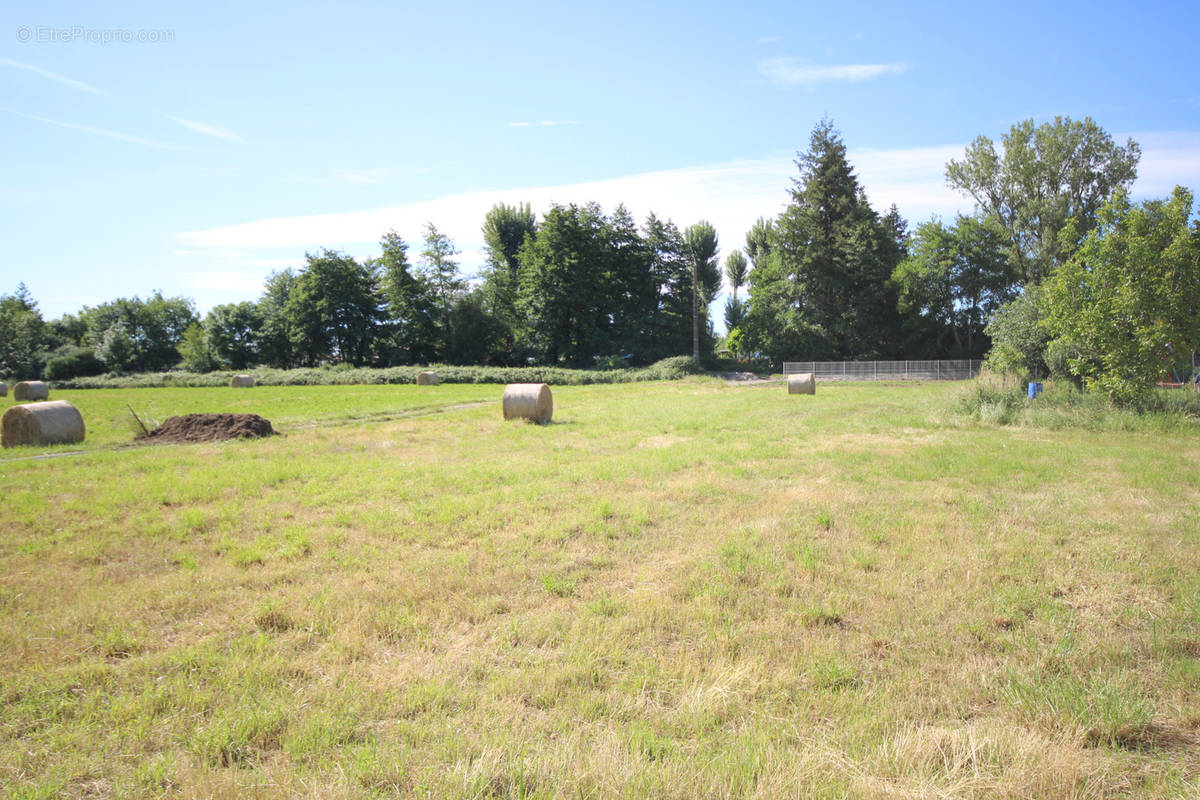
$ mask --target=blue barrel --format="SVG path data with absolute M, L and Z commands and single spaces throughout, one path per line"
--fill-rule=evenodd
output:
M 1029 399 L 1035 399 L 1043 390 L 1043 384 L 1036 382 L 1029 382 L 1027 393 Z

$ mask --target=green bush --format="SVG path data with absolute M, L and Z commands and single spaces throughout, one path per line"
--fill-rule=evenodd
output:
M 1004 376 L 985 370 L 978 379 L 971 382 L 958 396 L 957 409 L 960 414 L 985 424 L 1016 425 L 1054 429 L 1077 428 L 1098 431 L 1138 431 L 1161 432 L 1194 428 L 1200 424 L 1200 396 L 1191 388 L 1153 390 L 1134 404 L 1122 407 L 1114 406 L 1103 392 L 1080 390 L 1072 380 L 1044 381 L 1044 390 L 1034 401 L 1027 398 L 1027 382 L 1011 375 Z
M 46 379 L 56 382 L 78 377 L 98 376 L 105 371 L 105 364 L 88 348 L 76 346 L 68 346 L 60 350 L 45 363 L 44 374 Z
M 439 365 L 378 368 L 320 367 L 285 370 L 262 368 L 249 371 L 258 386 L 296 385 L 414 384 L 418 373 L 426 369 L 434 369 L 443 383 L 476 383 L 499 384 L 529 382 L 544 382 L 555 385 L 574 385 L 620 383 L 656 380 L 675 380 L 704 372 L 702 368 L 692 357 L 681 356 L 665 359 L 647 367 L 638 369 L 582 370 L 553 367 L 495 367 Z M 66 378 L 55 381 L 55 387 L 65 389 L 112 388 L 197 387 L 228 385 L 230 372 L 197 373 L 179 371 L 175 372 Z

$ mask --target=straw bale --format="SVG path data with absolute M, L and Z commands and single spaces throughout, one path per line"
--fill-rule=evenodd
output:
M 552 392 L 546 383 L 524 383 L 522 384 L 507 384 L 503 394 L 503 416 L 505 420 L 524 419 L 539 423 L 546 423 L 551 420 L 553 412 L 553 401 Z
M 815 395 L 815 379 L 813 373 L 797 373 L 788 376 L 788 394 L 804 394 Z
M 236 375 L 231 378 L 230 385 L 233 388 L 249 388 L 255 385 L 254 379 L 251 375 L 241 374 L 240 375 Z
M 440 383 L 440 379 L 437 373 L 433 371 L 423 371 L 418 374 L 416 383 L 419 385 L 437 385 Z
M 87 434 L 84 422 L 79 410 L 68 401 L 59 400 L 10 406 L 0 419 L 0 446 L 5 448 L 27 445 L 41 445 L 82 442 Z
M 15 401 L 22 402 L 48 400 L 49 396 L 49 387 L 45 382 L 39 381 L 21 381 L 13 386 L 13 396 Z

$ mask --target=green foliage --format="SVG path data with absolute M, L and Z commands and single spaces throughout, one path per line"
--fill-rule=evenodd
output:
M 381 350 L 385 363 L 398 364 L 415 363 L 436 358 L 435 300 L 433 287 L 425 274 L 413 272 L 407 257 L 408 244 L 392 230 L 381 238 L 381 255 L 367 266 L 378 273 L 386 316 L 386 330 L 381 332 Z
M 117 320 L 105 330 L 100 337 L 95 349 L 96 356 L 101 359 L 109 371 L 119 373 L 127 371 L 133 366 L 136 355 L 134 342 L 124 321 Z
M 1029 378 L 1037 378 L 1046 375 L 1048 370 L 1045 360 L 1045 352 L 1049 337 L 1043 321 L 1045 315 L 1041 289 L 1037 286 L 1027 286 L 1023 293 L 995 311 L 988 322 L 985 331 L 992 344 L 987 360 L 988 365 L 997 371 Z
M 342 361 L 355 365 L 363 365 L 371 358 L 379 325 L 383 317 L 382 301 L 379 294 L 377 277 L 374 271 L 347 255 L 333 251 L 326 250 L 319 254 L 307 254 L 307 263 L 291 288 L 284 310 L 293 347 L 306 363 L 313 365 L 323 360 Z
M 105 368 L 104 362 L 98 358 L 90 348 L 67 345 L 55 351 L 51 358 L 47 360 L 44 372 L 47 380 L 58 382 L 72 378 L 98 375 L 104 372 Z
M 963 358 L 978 358 L 988 350 L 983 324 L 993 311 L 1013 296 L 1016 277 L 1009 264 L 1003 233 L 995 223 L 986 219 L 959 216 L 953 226 L 947 227 L 936 218 L 920 226 L 913 241 L 910 255 L 902 261 L 893 274 L 898 293 L 899 309 L 920 318 L 927 342 L 936 342 L 936 353 Z
M 519 328 L 520 319 L 516 309 L 520 284 L 520 269 L 519 252 L 526 239 L 536 234 L 536 218 L 528 204 L 518 204 L 512 207 L 502 203 L 494 206 L 485 216 L 482 231 L 488 256 L 484 274 L 484 284 L 485 302 L 504 325 L 511 329 Z
M 165 297 L 157 290 L 146 301 L 138 297 L 117 299 L 94 307 L 84 307 L 80 315 L 88 325 L 83 343 L 94 348 L 98 356 L 114 371 L 149 371 L 171 368 L 181 360 L 178 347 L 187 328 L 198 320 L 193 301 L 182 297 Z
M 36 303 L 22 282 L 14 294 L 0 296 L 0 376 L 21 379 L 37 378 L 42 364 L 37 354 L 43 345 L 45 324 Z
M 533 358 L 544 363 L 589 366 L 616 354 L 635 363 L 645 363 L 661 356 L 686 352 L 690 334 L 691 268 L 684 255 L 684 242 L 674 225 L 650 215 L 641 234 L 628 211 L 620 206 L 608 217 L 595 203 L 582 206 L 554 206 L 545 216 L 535 236 L 528 237 L 518 254 L 521 286 L 518 309 L 523 318 L 522 345 Z M 702 350 L 711 350 L 711 338 L 706 336 Z M 717 274 L 710 282 L 720 282 Z
M 882 357 L 892 353 L 899 339 L 900 323 L 895 292 L 890 279 L 904 253 L 901 243 L 903 224 L 897 213 L 882 221 L 871 208 L 846 157 L 846 147 L 830 122 L 825 120 L 814 128 L 809 149 L 796 160 L 801 173 L 792 190 L 792 200 L 767 237 L 770 248 L 765 255 L 758 240 L 763 237 L 763 228 L 751 231 L 747 248 L 756 267 L 750 276 L 751 297 L 744 329 L 749 347 L 775 360 L 804 357 L 813 359 Z
M 754 270 L 771 255 L 774 249 L 775 233 L 776 233 L 774 220 L 759 217 L 747 233 L 745 249 Z
M 251 371 L 257 385 L 272 386 L 324 385 L 412 384 L 423 369 L 437 370 L 441 383 L 494 384 L 544 382 L 554 385 L 575 385 L 606 384 L 679 379 L 704 373 L 703 365 L 689 356 L 676 356 L 663 359 L 646 367 L 617 369 L 574 369 L 544 366 L 464 366 L 440 364 L 381 368 L 322 367 L 289 369 L 258 368 Z M 81 377 L 57 382 L 55 386 L 65 389 L 184 387 L 228 387 L 229 376 L 227 372 L 196 373 L 177 371 L 116 376 Z
M 725 275 L 735 298 L 739 289 L 746 284 L 750 267 L 748 260 L 741 250 L 734 250 L 727 255 L 725 265 Z
M 744 322 L 746 315 L 746 304 L 741 300 L 735 296 L 729 298 L 726 303 L 724 313 L 724 319 L 727 331 L 731 332 L 737 328 Z
M 257 312 L 261 322 L 258 338 L 258 354 L 261 362 L 280 368 L 287 368 L 296 364 L 296 352 L 291 331 L 292 326 L 288 313 L 288 302 L 299 278 L 291 268 L 271 272 L 266 280 L 264 292 L 257 305 Z
M 496 316 L 489 314 L 484 305 L 484 294 L 479 289 L 457 297 L 451 310 L 449 320 L 450 339 L 445 355 L 446 360 L 455 364 L 478 364 L 482 365 L 504 363 L 509 343 L 508 330 Z
M 694 358 L 699 359 L 701 354 L 700 345 L 701 319 L 707 317 L 707 305 L 720 286 L 720 272 L 718 264 L 719 245 L 716 230 L 710 223 L 702 220 L 684 230 L 684 253 L 691 268 L 692 322 L 692 353 Z
M 204 345 L 202 350 L 191 349 L 193 356 L 193 364 L 203 363 L 205 358 L 222 363 L 236 370 L 242 370 L 258 360 L 260 332 L 263 326 L 263 320 L 257 305 L 249 301 L 235 304 L 226 304 L 213 307 L 206 316 L 203 323 Z M 196 371 L 206 371 L 186 364 L 188 357 L 181 344 L 180 353 L 184 355 L 186 368 Z
M 1200 226 L 1188 229 L 1194 198 L 1188 190 L 1177 186 L 1170 199 L 1133 206 L 1123 191 L 1099 210 L 1096 227 L 1084 239 L 1075 254 L 1046 284 L 1047 327 L 1071 372 L 1118 404 L 1136 404 L 1149 394 L 1153 385 L 1183 355 L 1200 349 Z M 1072 238 L 1075 232 L 1068 227 L 1065 238 Z
M 1076 245 L 1094 226 L 1098 210 L 1115 191 L 1129 187 L 1135 179 L 1141 149 L 1131 138 L 1122 148 L 1093 120 L 1074 121 L 1067 117 L 1056 117 L 1053 122 L 1035 127 L 1032 118 L 1013 125 L 1002 141 L 1002 153 L 997 153 L 994 143 L 986 137 L 977 137 L 960 161 L 952 160 L 946 165 L 947 182 L 977 202 L 980 211 L 1000 225 L 1008 239 L 1010 258 L 1025 285 L 1040 283 L 1070 256 Z M 1064 238 L 1060 234 L 1074 218 L 1073 234 Z
M 435 345 L 435 352 L 441 356 L 448 349 L 453 334 L 451 328 L 451 313 L 456 301 L 466 289 L 466 283 L 459 274 L 458 263 L 453 257 L 459 254 L 451 240 L 431 223 L 426 224 L 424 246 L 419 264 L 422 276 L 431 288 L 434 307 L 432 333 Z
M 204 328 L 199 324 L 192 324 L 185 332 L 182 340 L 178 348 L 182 358 L 181 365 L 185 370 L 196 372 L 207 372 L 219 368 L 220 363 L 211 350 Z
M 1043 391 L 1034 401 L 1028 398 L 1026 381 L 1013 375 L 1003 375 L 985 370 L 984 374 L 964 387 L 958 394 L 956 411 L 963 416 L 988 425 L 1017 425 L 1055 430 L 1080 429 L 1095 431 L 1133 431 L 1174 432 L 1194 430 L 1200 418 L 1200 395 L 1189 389 L 1154 389 L 1131 405 L 1115 407 L 1103 393 L 1080 390 L 1071 380 L 1045 381 Z

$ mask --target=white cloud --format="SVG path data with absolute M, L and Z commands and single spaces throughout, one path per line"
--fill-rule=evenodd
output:
M 482 262 L 481 223 L 487 211 L 496 203 L 528 202 L 540 214 L 554 203 L 599 202 L 608 212 L 623 202 L 640 222 L 652 211 L 683 226 L 705 218 L 717 228 L 724 252 L 743 246 L 746 231 L 759 216 L 775 217 L 786 205 L 791 181 L 798 173 L 790 155 L 778 155 L 712 165 L 652 172 L 592 182 L 471 192 L 402 205 L 295 217 L 280 217 L 176 234 L 188 252 L 236 251 L 238 259 L 279 255 L 280 250 L 298 256 L 305 250 L 323 246 L 351 250 L 373 247 L 383 232 L 394 228 L 418 251 L 425 221 L 432 221 L 465 252 L 461 257 L 464 272 L 473 272 Z M 942 174 L 946 160 L 962 153 L 962 146 L 849 152 L 849 157 L 877 210 L 895 203 L 909 219 L 927 218 L 932 212 L 951 216 L 957 209 L 969 210 L 969 203 L 944 185 Z
M 71 130 L 75 130 L 99 136 L 161 149 L 178 149 L 171 145 L 156 141 L 104 129 L 51 119 L 37 115 L 6 108 L 0 108 L 0 111 L 22 117 Z
M 244 143 L 244 140 L 240 137 L 226 129 L 197 122 L 181 118 L 164 113 L 164 117 L 199 134 L 234 142 Z
M 0 57 L 0 65 L 8 66 L 14 68 L 29 71 L 66 86 L 82 91 L 99 95 L 108 95 L 104 91 L 81 81 L 57 74 L 33 65 L 11 59 Z
M 328 246 L 360 256 L 375 253 L 380 235 L 393 227 L 410 243 L 410 255 L 416 258 L 426 221 L 432 221 L 464 251 L 459 257 L 464 274 L 477 273 L 485 258 L 480 227 L 487 211 L 496 203 L 528 202 L 540 215 L 554 203 L 599 202 L 608 213 L 623 202 L 639 222 L 651 211 L 683 227 L 705 218 L 717 228 L 723 256 L 744 244 L 745 233 L 759 216 L 775 217 L 789 201 L 788 191 L 798 173 L 792 156 L 781 154 L 718 164 L 652 172 L 592 182 L 471 192 L 401 205 L 296 217 L 280 217 L 176 234 L 185 254 L 224 261 L 234 270 L 298 265 L 305 250 Z M 889 150 L 873 149 L 850 150 L 847 155 L 874 208 L 881 213 L 894 203 L 913 227 L 935 214 L 947 219 L 974 210 L 972 201 L 945 185 L 945 162 L 963 156 L 965 144 Z M 1176 183 L 1200 190 L 1200 133 L 1134 134 L 1143 147 L 1141 175 L 1133 190 L 1137 198 L 1166 196 Z
M 791 57 L 778 57 L 759 60 L 756 65 L 759 72 L 774 83 L 784 85 L 814 86 L 820 84 L 834 82 L 859 82 L 891 74 L 902 74 L 908 70 L 908 66 L 903 63 L 832 65 L 813 65 L 804 60 Z
M 1186 187 L 1200 194 L 1200 132 L 1144 132 L 1127 134 L 1141 145 L 1142 155 L 1138 168 L 1138 178 L 1132 190 L 1137 199 L 1148 198 L 1166 198 L 1177 184 Z M 1123 143 L 1127 135 L 1113 136 L 1118 143 Z
M 782 41 L 783 36 L 763 36 L 756 41 L 760 44 L 770 44 L 777 43 Z

